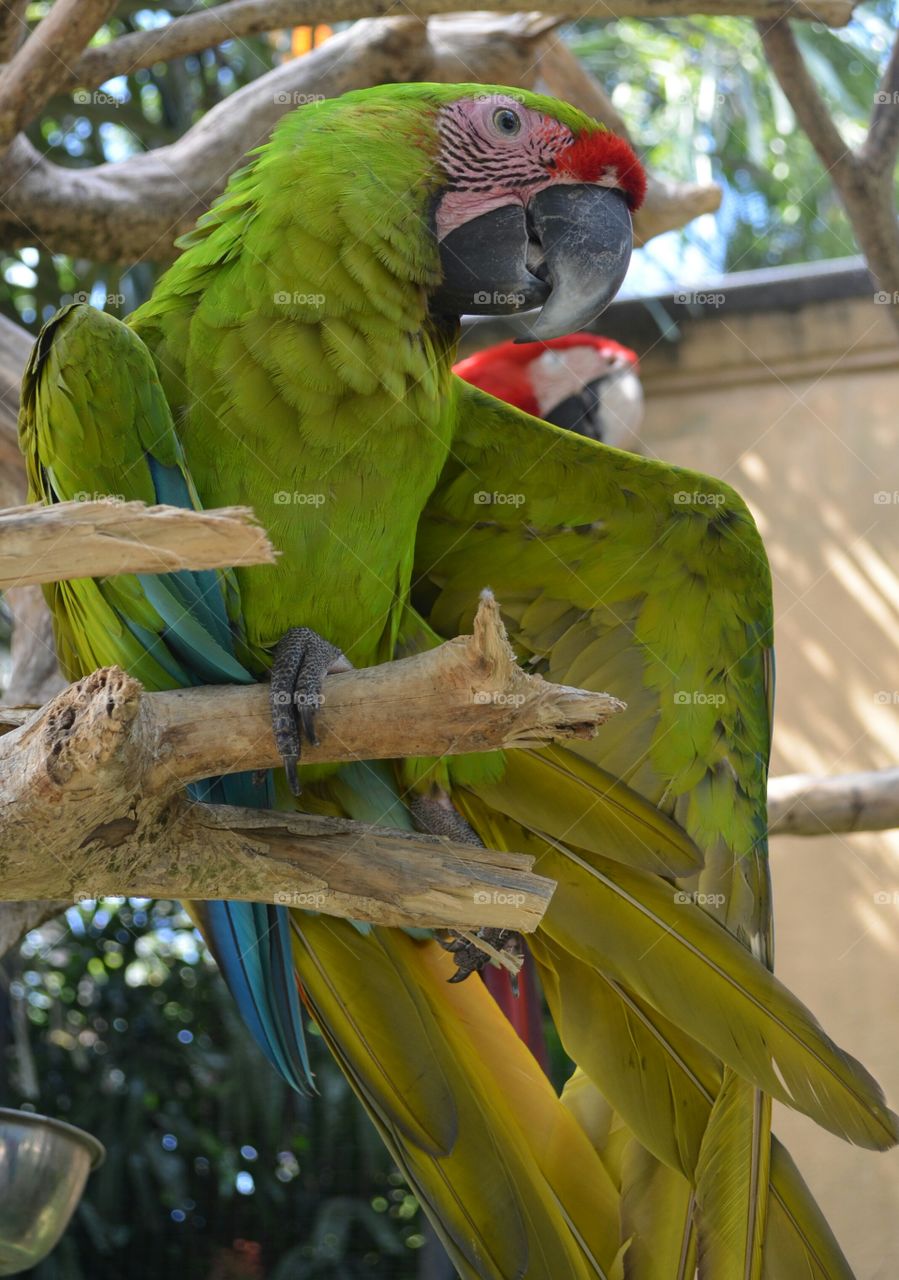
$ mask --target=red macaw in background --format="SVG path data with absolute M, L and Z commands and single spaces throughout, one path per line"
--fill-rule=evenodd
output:
M 557 425 L 615 447 L 643 453 L 638 433 L 643 419 L 643 396 L 636 353 L 610 338 L 590 333 L 576 333 L 544 342 L 519 343 L 509 340 L 472 355 L 455 365 L 455 372 L 466 381 L 524 411 Z

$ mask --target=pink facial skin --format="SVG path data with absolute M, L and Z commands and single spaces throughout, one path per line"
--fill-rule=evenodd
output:
M 645 174 L 630 145 L 623 139 L 603 129 L 576 136 L 562 123 L 524 105 L 509 95 L 485 95 L 461 100 L 441 109 L 437 122 L 441 140 L 440 164 L 450 183 L 435 212 L 438 240 L 466 222 L 505 205 L 517 202 L 525 206 L 537 192 L 555 183 L 588 183 L 620 190 L 633 210 L 640 206 L 645 190 Z

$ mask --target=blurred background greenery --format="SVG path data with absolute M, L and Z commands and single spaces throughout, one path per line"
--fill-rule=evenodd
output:
M 28 1274 L 38 1280 L 152 1280 L 175 1274 L 189 1280 L 358 1280 L 409 1280 L 420 1273 L 418 1254 L 425 1242 L 418 1205 L 313 1027 L 310 1046 L 320 1097 L 302 1098 L 287 1087 L 257 1049 L 187 915 L 173 902 L 109 899 L 72 906 L 65 916 L 30 934 L 19 950 L 5 957 L 0 970 L 0 1036 L 3 1044 L 0 1105 L 30 1108 L 85 1127 L 107 1146 L 107 1161 L 92 1178 L 71 1226 L 51 1256 Z

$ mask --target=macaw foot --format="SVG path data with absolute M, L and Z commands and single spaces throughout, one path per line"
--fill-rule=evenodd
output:
M 509 972 L 514 995 L 518 995 L 517 980 L 524 958 L 521 936 L 511 930 L 486 926 L 473 931 L 447 931 L 438 940 L 443 947 L 452 954 L 457 971 L 448 981 L 454 984 L 463 981 L 473 973 L 481 972 L 489 963 L 504 968 Z
M 297 797 L 301 791 L 297 771 L 303 738 L 311 745 L 318 745 L 314 722 L 322 701 L 322 683 L 326 675 L 352 669 L 352 665 L 339 649 L 309 628 L 297 627 L 287 631 L 276 647 L 271 673 L 270 696 L 272 727 L 276 743 L 292 793 Z
M 514 990 L 517 995 L 517 975 L 523 962 L 523 946 L 519 935 L 510 930 L 486 926 L 473 931 L 444 931 L 437 936 L 440 944 L 452 954 L 457 971 L 448 981 L 455 983 L 463 981 L 473 973 L 479 972 L 490 963 L 508 969 Z M 485 847 L 476 832 L 454 806 L 448 792 L 435 786 L 429 794 L 418 794 L 410 801 L 409 808 L 415 827 L 424 833 L 445 836 L 459 843 Z

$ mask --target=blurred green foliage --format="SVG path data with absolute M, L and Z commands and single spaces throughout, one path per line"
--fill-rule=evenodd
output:
M 683 259 L 692 248 L 694 270 L 705 262 L 706 273 L 743 270 L 846 256 L 858 253 L 851 227 L 811 144 L 797 126 L 793 113 L 768 65 L 754 25 L 743 18 L 693 17 L 646 22 L 582 23 L 569 34 L 573 48 L 608 90 L 652 169 L 665 177 L 722 184 L 724 196 L 720 212 L 651 244 L 648 251 L 657 258 L 665 241 L 669 257 Z M 795 22 L 792 27 L 807 64 L 845 140 L 854 147 L 863 139 L 896 25 L 896 4 L 891 0 L 860 5 L 846 29 L 832 30 L 818 24 Z
M 174 1274 L 188 1280 L 406 1280 L 416 1274 L 422 1227 L 418 1205 L 314 1029 L 310 1041 L 320 1097 L 301 1099 L 281 1081 L 248 1035 L 212 962 L 183 910 L 171 902 L 111 899 L 72 907 L 65 917 L 31 934 L 18 951 L 5 958 L 4 1065 L 0 1078 L 1 1105 L 27 1107 L 72 1122 L 96 1135 L 107 1147 L 107 1161 L 92 1177 L 74 1220 L 56 1251 L 29 1275 L 40 1280 L 151 1280 Z

